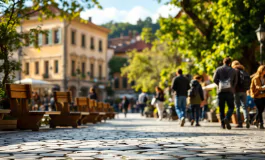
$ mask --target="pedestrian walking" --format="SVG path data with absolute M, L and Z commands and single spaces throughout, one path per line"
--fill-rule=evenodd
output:
M 55 100 L 53 95 L 51 95 L 50 100 L 51 109 L 52 111 L 56 111 Z
M 165 99 L 164 98 L 164 93 L 162 89 L 160 87 L 156 86 L 155 91 L 156 89 L 156 97 L 155 95 L 156 100 L 155 105 L 157 109 L 159 117 L 158 121 L 159 120 L 160 122 L 163 118 L 164 104 L 163 104 Z
M 128 111 L 129 105 L 130 104 L 128 98 L 125 96 L 124 95 L 122 102 L 122 106 L 125 117 L 125 119 Z
M 230 130 L 231 128 L 230 122 L 229 122 L 234 110 L 234 97 L 235 89 L 237 82 L 237 76 L 236 72 L 231 66 L 232 61 L 230 57 L 226 57 L 223 61 L 223 66 L 218 67 L 215 72 L 213 78 L 214 82 L 218 87 L 218 101 L 220 113 L 221 122 L 221 126 L 224 130 L 226 128 Z M 225 116 L 224 110 L 225 108 L 225 103 L 227 103 L 229 109 Z
M 92 87 L 91 86 L 89 93 L 89 98 L 94 100 L 98 100 L 98 99 L 95 89 Z
M 252 78 L 250 90 L 251 97 L 254 98 L 254 102 L 255 102 L 257 108 L 256 119 L 255 124 L 257 128 L 264 129 L 263 122 L 263 118 L 262 114 L 264 110 L 265 106 L 265 81 L 264 77 L 265 73 L 265 66 L 263 65 L 261 65 L 258 69 L 254 77 Z
M 242 107 L 244 118 L 244 120 L 246 124 L 246 128 L 248 128 L 250 127 L 248 111 L 247 109 L 246 102 L 247 96 L 246 91 L 249 90 L 251 82 L 251 80 L 249 74 L 245 72 L 245 70 L 244 66 L 239 63 L 239 61 L 233 61 L 231 66 L 235 70 L 237 74 L 238 82 L 235 89 L 235 99 L 236 111 L 238 123 L 239 124 L 235 127 L 238 128 L 243 128 L 243 123 L 241 118 L 240 107 Z
M 46 93 L 43 99 L 43 103 L 45 111 L 49 111 L 49 101 L 48 96 Z
M 196 121 L 196 125 L 194 126 L 200 126 L 199 122 L 200 114 L 200 108 L 201 104 L 204 99 L 203 92 L 202 88 L 200 84 L 202 77 L 198 75 L 196 76 L 195 76 L 193 80 L 192 80 L 190 84 L 191 88 L 188 93 L 189 99 L 190 97 L 191 111 L 191 124 L 193 127 L 194 121 L 195 119 Z
M 183 73 L 181 69 L 177 69 L 179 70 L 176 73 L 176 77 L 173 78 L 171 88 L 172 90 L 175 94 L 175 106 L 176 112 L 178 116 L 178 117 L 181 121 L 180 122 L 180 126 L 184 126 L 185 122 L 185 115 L 187 102 L 187 93 L 190 88 L 189 81 L 186 77 L 183 76 Z
M 145 91 L 142 90 L 142 93 L 139 95 L 138 100 L 138 104 L 141 112 L 141 116 L 144 116 L 144 109 L 146 106 L 146 104 L 148 100 L 148 96 Z
M 209 90 L 203 88 L 203 90 L 204 100 L 202 101 L 200 110 L 201 112 L 201 119 L 202 121 L 204 120 L 205 122 L 207 117 L 206 114 L 207 113 L 209 109 L 208 104 L 208 100 L 210 96 Z M 204 82 L 202 85 L 202 87 L 206 87 L 208 83 Z

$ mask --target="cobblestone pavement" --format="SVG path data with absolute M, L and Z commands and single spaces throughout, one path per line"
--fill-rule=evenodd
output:
M 201 123 L 202 127 L 191 127 L 190 123 L 186 123 L 184 127 L 179 127 L 179 123 L 165 120 L 159 122 L 154 119 L 141 118 L 138 114 L 129 114 L 127 120 L 121 115 L 117 119 L 94 125 L 87 125 L 77 128 L 79 129 L 65 128 L 51 129 L 43 128 L 38 132 L 24 131 L 4 132 L 0 132 L 0 159 L 113 159 L 185 159 L 189 160 L 204 159 L 265 159 L 265 140 L 264 131 L 259 130 L 251 126 L 251 129 L 244 129 L 221 130 L 218 123 Z

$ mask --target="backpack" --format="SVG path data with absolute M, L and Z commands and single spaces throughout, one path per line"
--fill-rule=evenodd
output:
M 188 96 L 191 97 L 196 97 L 198 93 L 198 89 L 197 88 L 199 87 L 195 86 L 192 86 L 190 90 L 188 92 Z
M 144 96 L 143 102 L 146 103 L 148 99 L 146 98 L 148 97 Z
M 218 88 L 221 92 L 226 92 L 226 91 L 231 89 L 232 85 L 231 83 L 231 79 L 229 77 L 229 73 L 232 69 L 233 68 L 229 69 L 225 75 L 224 74 L 224 79 L 219 81 Z
M 250 89 L 251 79 L 249 74 L 243 70 L 239 70 L 239 80 L 238 82 L 240 87 L 244 89 L 246 91 Z

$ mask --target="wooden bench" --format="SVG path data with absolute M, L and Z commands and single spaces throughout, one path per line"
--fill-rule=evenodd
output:
M 109 111 L 111 115 L 111 118 L 109 119 L 114 119 L 116 114 L 113 107 L 111 106 L 109 105 L 111 104 L 108 104 L 109 108 Z
M 0 130 L 12 130 L 17 128 L 17 120 L 3 120 L 4 116 L 8 114 L 10 114 L 11 110 L 7 109 L 0 109 Z
M 105 112 L 106 112 L 107 116 L 108 119 L 113 119 L 115 117 L 115 113 L 112 112 L 111 110 L 111 107 L 109 103 L 104 103 L 104 110 L 105 110 Z M 114 115 L 113 115 L 114 114 Z
M 78 97 L 80 98 L 76 98 L 76 102 L 78 109 L 78 111 L 82 111 L 89 112 L 89 115 L 82 118 L 81 120 L 81 124 L 92 123 L 94 124 L 97 123 L 99 114 L 95 109 L 94 106 L 95 101 L 93 100 L 88 99 L 90 98 L 84 97 Z
M 10 106 L 11 110 L 10 114 L 14 117 L 17 118 L 17 128 L 20 129 L 30 129 L 34 131 L 38 131 L 41 124 L 41 119 L 43 118 L 44 114 L 55 115 L 61 114 L 59 113 L 61 112 L 57 112 L 51 111 L 53 112 L 39 111 L 30 111 L 29 108 L 28 102 L 31 98 L 32 93 L 31 95 L 32 90 L 31 89 L 31 85 L 26 85 L 28 84 L 23 85 L 19 84 L 6 84 L 6 89 L 10 102 Z
M 102 120 L 106 121 L 107 117 L 106 116 L 106 112 L 104 112 L 104 109 L 103 102 L 97 102 L 97 104 L 96 111 L 99 112 L 99 122 L 103 121 Z
M 50 127 L 52 128 L 56 128 L 56 126 L 72 126 L 73 128 L 77 128 L 78 126 L 78 122 L 82 117 L 84 115 L 89 115 L 89 113 L 87 112 L 74 112 L 70 111 L 70 105 L 69 105 L 71 102 L 71 92 L 54 92 L 54 94 L 56 110 L 61 112 L 61 114 L 57 115 L 50 115 L 51 120 L 50 121 Z

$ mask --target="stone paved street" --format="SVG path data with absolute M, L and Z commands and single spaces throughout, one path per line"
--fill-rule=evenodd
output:
M 218 123 L 201 123 L 202 127 L 191 127 L 189 122 L 186 126 L 181 128 L 177 122 L 167 121 L 168 120 L 158 121 L 151 119 L 142 118 L 137 114 L 129 114 L 126 120 L 121 113 L 117 119 L 98 124 L 82 126 L 77 129 L 67 128 L 51 129 L 43 128 L 38 132 L 24 131 L 0 132 L 0 159 L 113 159 L 185 159 L 189 160 L 204 159 L 265 159 L 265 137 L 264 131 L 261 131 L 251 126 L 251 129 L 244 129 L 221 130 Z

